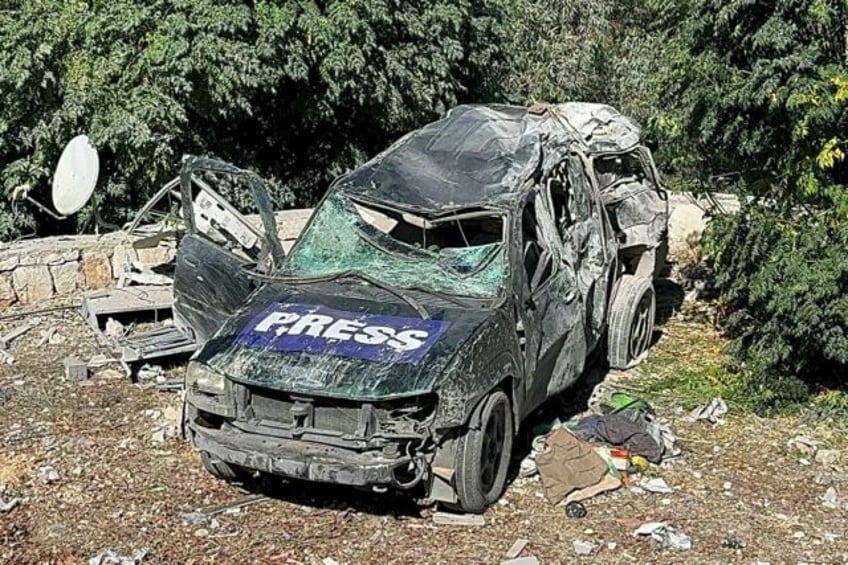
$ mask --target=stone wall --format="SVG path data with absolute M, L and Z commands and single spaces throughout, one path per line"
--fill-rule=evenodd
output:
M 119 231 L 101 235 L 61 236 L 18 241 L 10 243 L 0 243 L 0 310 L 16 303 L 31 304 L 56 296 L 67 295 L 83 290 L 95 290 L 114 286 L 125 269 L 135 261 L 150 268 L 172 262 L 176 254 L 176 240 L 166 240 L 153 247 L 137 248 L 133 246 L 134 239 L 128 233 Z M 277 217 L 279 235 L 284 243 L 284 247 L 289 248 L 309 218 L 311 209 L 278 212 Z M 257 222 L 259 218 L 250 218 Z
M 106 288 L 114 285 L 127 266 L 134 262 L 153 267 L 172 262 L 176 253 L 176 241 L 166 240 L 151 248 L 138 249 L 133 247 L 133 239 L 125 232 L 115 232 L 102 235 L 64 236 L 0 243 L 0 310 L 16 303 L 32 304 L 59 295 L 71 294 L 81 290 L 92 290 Z M 675 194 L 671 198 L 670 238 L 673 247 L 701 235 L 708 217 L 704 210 L 707 204 L 688 195 Z M 277 216 L 279 234 L 287 251 L 309 218 L 311 209 L 280 211 Z M 723 198 L 725 207 L 734 210 L 739 206 L 732 198 Z

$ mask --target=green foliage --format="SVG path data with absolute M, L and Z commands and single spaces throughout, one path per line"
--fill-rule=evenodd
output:
M 802 395 L 795 374 L 810 382 L 828 378 L 848 363 L 848 198 L 845 157 L 848 122 L 848 66 L 846 44 L 848 5 L 838 0 L 719 1 L 697 0 L 682 27 L 680 46 L 663 77 L 668 109 L 664 131 L 677 147 L 676 164 L 709 184 L 711 175 L 732 173 L 737 180 L 735 187 L 745 203 L 739 216 L 715 220 L 707 240 L 724 296 L 733 310 L 726 327 L 735 339 L 733 352 L 743 361 L 756 389 L 776 394 L 762 401 L 774 405 Z
M 511 21 L 510 71 L 505 78 L 504 91 L 517 103 L 558 102 L 573 100 L 609 103 L 639 118 L 647 118 L 653 114 L 650 81 L 664 61 L 666 49 L 664 26 L 681 3 L 658 0 L 642 1 L 603 0 L 594 2 L 570 0 L 517 0 Z
M 164 182 L 175 175 L 183 152 L 210 153 L 255 170 L 270 180 L 278 206 L 293 200 L 307 204 L 322 192 L 328 180 L 373 152 L 404 131 L 434 117 L 458 102 L 483 97 L 498 81 L 504 34 L 501 24 L 508 0 L 477 0 L 413 2 L 409 0 L 333 0 L 327 1 L 257 0 L 254 4 L 233 0 L 93 0 L 9 0 L 0 11 L 0 180 L 6 192 L 28 183 L 37 199 L 49 202 L 49 179 L 64 143 L 76 134 L 87 133 L 101 152 L 100 212 L 112 222 L 125 219 Z M 5 200 L 0 205 L 0 240 L 16 236 L 23 229 L 62 229 Z M 91 208 L 79 216 L 77 230 L 90 225 Z M 240 206 L 249 203 L 245 194 L 237 192 Z
M 845 103 L 847 6 L 843 0 L 764 0 L 736 1 L 696 0 L 680 28 L 680 36 L 669 65 L 659 76 L 660 104 L 669 110 L 654 124 L 670 146 L 678 148 L 672 158 L 676 167 L 708 184 L 714 175 L 741 177 L 755 194 L 775 198 L 789 205 L 820 195 L 832 200 L 835 195 L 828 185 L 845 183 L 844 172 L 840 177 L 832 167 L 827 171 L 814 165 L 819 152 L 830 142 L 830 156 L 836 148 L 844 153 L 848 116 Z
M 848 221 L 832 227 L 828 212 L 798 212 L 797 216 L 789 218 L 779 211 L 760 206 L 751 206 L 738 215 L 716 220 L 711 227 L 709 244 L 713 252 L 718 281 L 726 298 L 736 309 L 727 321 L 727 327 L 735 339 L 734 352 L 748 362 L 752 371 L 758 374 L 801 374 L 821 379 L 829 375 L 811 373 L 824 371 L 829 364 L 848 364 L 848 260 Z

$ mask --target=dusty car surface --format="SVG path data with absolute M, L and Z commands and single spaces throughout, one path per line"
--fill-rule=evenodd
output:
M 334 182 L 290 253 L 282 260 L 277 243 L 269 242 L 271 265 L 260 273 L 244 259 L 221 249 L 190 230 L 180 246 L 175 287 L 177 313 L 205 336 L 187 371 L 187 431 L 210 473 L 234 481 L 256 471 L 303 479 L 382 489 L 406 489 L 468 512 L 480 512 L 502 494 L 518 423 L 548 398 L 565 390 L 580 377 L 593 352 L 604 352 L 611 366 L 625 367 L 639 361 L 651 343 L 655 307 L 653 279 L 664 261 L 668 205 L 648 148 L 641 145 L 638 126 L 608 106 L 576 103 L 542 107 L 458 106 L 442 119 L 409 134 L 372 160 Z

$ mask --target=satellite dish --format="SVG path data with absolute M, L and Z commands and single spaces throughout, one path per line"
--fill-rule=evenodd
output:
M 99 176 L 99 158 L 97 152 L 86 135 L 81 135 L 72 139 L 63 150 L 54 174 L 52 189 L 52 199 L 55 210 L 62 216 L 68 216 L 78 211 L 88 202 L 92 195 Z

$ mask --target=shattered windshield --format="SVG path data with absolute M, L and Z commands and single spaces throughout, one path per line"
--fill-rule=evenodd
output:
M 458 295 L 487 298 L 496 297 L 507 272 L 507 262 L 503 237 L 504 216 L 493 212 L 457 214 L 454 219 L 430 220 L 395 211 L 379 209 L 345 199 L 343 195 L 337 193 L 328 197 L 284 264 L 281 274 L 291 276 L 326 276 L 353 270 L 361 272 L 395 287 L 406 288 L 416 287 Z

